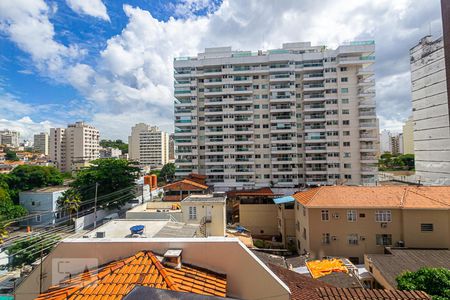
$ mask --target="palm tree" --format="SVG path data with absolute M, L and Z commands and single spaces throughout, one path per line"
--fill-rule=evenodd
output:
M 9 233 L 7 229 L 13 222 L 1 221 L 0 222 L 0 244 L 1 244 L 5 241 L 3 240 L 9 236 Z
M 81 203 L 81 197 L 79 193 L 74 189 L 67 189 L 58 200 L 58 206 L 59 208 L 67 210 L 69 213 L 69 219 L 72 220 L 72 215 L 73 213 L 78 211 L 80 207 Z

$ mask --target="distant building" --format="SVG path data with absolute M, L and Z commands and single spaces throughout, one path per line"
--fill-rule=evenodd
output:
M 381 154 L 388 152 L 394 154 L 394 155 L 401 154 L 403 150 L 403 146 L 402 141 L 403 138 L 401 134 L 397 133 L 394 133 L 388 130 L 383 130 L 380 134 L 380 148 Z
M 323 186 L 294 194 L 295 206 L 295 219 L 297 246 L 299 253 L 309 252 L 311 258 L 321 258 L 325 256 L 336 256 L 348 258 L 352 261 L 361 263 L 365 253 L 384 253 L 384 247 L 437 248 L 450 248 L 450 186 L 434 187 L 400 186 L 382 186 L 372 187 L 350 186 Z
M 403 153 L 406 154 L 414 154 L 414 126 L 412 116 L 408 118 L 408 120 L 404 123 L 403 128 Z
M 19 147 L 19 142 L 20 134 L 19 132 L 6 129 L 1 131 L 0 132 L 0 143 L 1 145 L 5 145 L 9 147 Z
M 76 122 L 75 124 L 71 124 L 66 128 L 51 128 L 49 140 L 50 141 L 49 154 L 50 159 L 61 172 L 69 172 L 76 171 L 84 167 L 88 166 L 90 161 L 94 160 L 99 158 L 99 132 L 95 127 L 88 125 L 83 122 Z
M 175 160 L 175 152 L 174 147 L 175 149 L 174 142 L 174 135 L 173 133 L 169 135 L 169 160 L 174 162 Z
M 121 150 L 117 148 L 107 147 L 103 147 L 99 149 L 99 154 L 100 158 L 120 158 L 122 155 L 122 150 Z
M 154 166 L 162 166 L 169 161 L 169 134 L 160 130 L 158 127 L 142 123 L 139 123 L 132 127 L 131 134 L 128 138 L 129 150 L 129 159 L 132 160 L 139 161 L 140 164 Z
M 64 215 L 64 212 L 58 210 L 57 201 L 59 198 L 68 188 L 67 186 L 52 186 L 29 191 L 24 191 L 19 193 L 19 203 L 28 211 L 30 215 L 35 215 L 35 217 L 24 222 L 23 225 L 38 226 L 46 226 L 54 224 Z
M 413 118 L 414 124 L 414 141 L 415 167 L 416 175 L 422 178 L 422 182 L 426 184 L 437 185 L 449 184 L 450 178 L 450 111 L 449 98 L 446 77 L 446 62 L 444 52 L 444 41 L 442 37 L 435 40 L 430 36 L 426 36 L 420 40 L 419 44 L 413 47 L 410 51 L 412 90 Z
M 48 155 L 49 153 L 49 137 L 48 133 L 42 132 L 43 133 L 35 134 L 34 137 L 34 150 L 45 155 Z
M 166 201 L 177 202 L 181 201 L 190 195 L 206 194 L 210 191 L 210 187 L 205 183 L 205 178 L 196 178 L 197 174 L 190 174 L 187 178 L 168 184 L 163 187 L 164 192 L 164 196 L 162 201 Z

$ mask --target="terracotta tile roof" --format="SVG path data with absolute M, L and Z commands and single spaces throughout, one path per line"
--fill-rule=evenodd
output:
M 388 208 L 425 209 L 450 209 L 450 186 L 430 186 L 426 187 L 422 186 L 378 186 L 374 187 L 352 186 L 324 186 L 304 191 L 298 192 L 292 196 L 300 203 L 308 207 L 313 208 L 330 207 L 337 208 L 341 207 L 366 208 L 374 208 L 379 207 Z
M 272 264 L 268 264 L 269 268 L 288 286 L 291 292 L 291 299 L 294 300 L 431 300 L 431 297 L 424 292 L 420 291 L 407 291 L 393 290 L 371 289 L 349 288 L 336 288 L 331 285 L 312 278 Z
M 181 195 L 168 195 L 163 197 L 162 201 L 171 201 L 178 202 L 182 200 L 183 200 Z
M 262 187 L 264 188 L 255 189 L 239 190 L 231 191 L 227 192 L 227 195 L 230 197 L 243 196 L 276 196 L 271 189 L 267 187 Z
M 183 180 L 178 181 L 165 185 L 163 188 L 165 191 L 168 190 L 187 191 L 194 190 L 207 190 L 209 187 L 206 185 L 187 179 L 183 179 Z
M 177 270 L 164 267 L 155 255 L 149 251 L 140 251 L 136 255 L 117 261 L 115 261 L 95 271 L 86 271 L 70 279 L 63 281 L 57 286 L 50 287 L 49 290 L 42 294 L 37 299 L 50 299 L 54 300 L 65 299 L 79 300 L 88 299 L 121 299 L 125 296 L 137 285 L 182 292 L 189 292 L 202 295 L 209 295 L 222 297 L 226 297 L 226 280 L 224 275 L 219 275 L 205 270 L 183 265 L 181 269 Z
M 363 289 L 341 288 L 320 288 L 316 290 L 316 291 L 320 298 L 318 299 L 329 300 L 429 300 L 432 298 L 424 292 L 420 291 L 407 291 L 393 290 L 371 289 Z

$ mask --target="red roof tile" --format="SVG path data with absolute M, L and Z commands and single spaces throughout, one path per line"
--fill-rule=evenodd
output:
M 270 188 L 266 187 L 262 188 L 256 189 L 248 189 L 231 191 L 227 192 L 227 195 L 230 197 L 243 196 L 276 196 Z
M 193 267 L 183 266 L 178 270 L 164 267 L 155 255 L 149 251 L 141 251 L 135 255 L 125 259 L 113 262 L 95 271 L 86 271 L 70 279 L 61 282 L 60 285 L 50 287 L 48 291 L 40 295 L 37 299 L 71 299 L 75 300 L 94 299 L 121 299 L 126 295 L 137 285 L 145 286 L 176 291 L 224 297 L 226 296 L 226 281 L 225 276 Z

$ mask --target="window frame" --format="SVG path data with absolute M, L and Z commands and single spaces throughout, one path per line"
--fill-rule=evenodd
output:
M 330 221 L 329 212 L 329 210 L 321 210 L 321 221 L 327 222 Z M 326 218 L 323 217 L 326 216 Z
M 378 223 L 388 223 L 392 222 L 392 211 L 390 210 L 376 210 L 375 213 L 375 221 Z M 380 217 L 382 218 L 379 218 Z
M 350 222 L 356 222 L 357 220 L 357 210 L 347 210 L 347 221 Z M 351 219 L 350 216 L 353 216 Z
M 189 216 L 189 220 L 197 220 L 197 207 L 195 206 L 189 206 L 188 213 L 189 211 L 188 218 Z
M 376 245 L 379 246 L 392 246 L 392 234 L 376 234 Z M 382 242 L 380 245 L 379 241 L 379 239 L 380 237 Z M 386 241 L 390 241 L 390 243 L 384 243 L 385 239 Z

